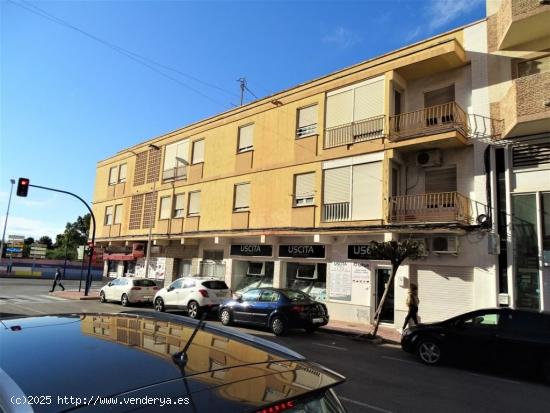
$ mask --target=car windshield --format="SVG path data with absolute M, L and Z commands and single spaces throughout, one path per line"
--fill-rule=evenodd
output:
M 210 281 L 206 281 L 202 282 L 202 285 L 207 288 L 217 290 L 228 289 L 228 288 L 227 284 L 223 281 L 216 280 L 212 280 Z
M 311 300 L 310 296 L 300 291 L 294 290 L 284 290 L 285 295 L 292 301 L 304 301 Z

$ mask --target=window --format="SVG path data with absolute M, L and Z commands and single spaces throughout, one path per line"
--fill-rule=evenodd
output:
M 495 313 L 489 313 L 487 314 L 479 314 L 471 318 L 464 320 L 460 325 L 461 327 L 468 328 L 497 328 L 499 319 L 499 314 Z
M 202 192 L 198 191 L 197 192 L 193 192 L 189 193 L 188 210 L 188 216 L 199 215 L 200 213 L 200 207 L 201 193 Z
M 174 205 L 173 218 L 180 218 L 184 217 L 184 194 L 176 194 L 174 200 Z
M 122 211 L 123 205 L 121 204 L 117 204 L 119 205 L 115 205 L 114 214 L 114 224 L 121 224 L 122 222 Z
M 518 145 L 513 147 L 513 166 L 515 169 L 522 168 L 548 168 L 550 165 L 550 136 L 546 136 L 546 141 L 541 141 L 523 145 Z
M 252 290 L 248 291 L 242 295 L 242 300 L 245 301 L 257 301 L 260 295 L 261 290 Z
M 434 106 L 442 105 L 446 103 L 453 102 L 455 99 L 455 91 L 454 84 L 449 86 L 435 90 L 424 93 L 424 107 L 426 108 Z
M 204 139 L 202 139 L 194 142 L 193 141 L 192 160 L 192 164 L 195 164 L 204 162 L 204 147 L 205 143 Z
M 425 170 L 425 192 L 430 193 L 457 192 L 457 184 L 456 167 L 454 166 L 449 168 L 430 170 Z
M 166 146 L 163 170 L 163 180 L 169 180 L 186 179 L 187 175 L 187 167 L 189 164 L 188 160 L 189 146 L 189 142 L 187 139 Z
M 120 183 L 126 182 L 126 176 L 127 168 L 127 164 L 121 164 L 119 168 L 119 172 L 118 181 Z
M 275 302 L 279 301 L 279 295 L 276 291 L 270 290 L 264 290 L 261 294 L 259 301 L 264 302 Z
M 109 185 L 114 185 L 117 183 L 118 179 L 118 167 L 116 166 L 112 167 L 111 166 L 109 173 Z
M 315 174 L 314 172 L 311 173 L 299 174 L 295 175 L 295 200 L 294 205 L 297 206 L 314 205 L 314 196 Z
M 308 107 L 298 109 L 298 116 L 297 114 L 298 121 L 298 125 L 296 135 L 297 139 L 303 137 L 317 133 L 317 115 L 318 105 L 313 105 Z
M 178 289 L 182 288 L 182 287 L 184 280 L 185 279 L 181 278 L 172 283 L 168 288 L 169 291 L 174 289 Z
M 113 206 L 107 206 L 105 210 L 105 215 L 104 224 L 107 225 L 112 225 L 113 223 Z
M 550 71 L 550 55 L 543 57 L 522 62 L 518 63 L 518 77 L 522 77 L 541 73 Z
M 253 129 L 254 125 L 250 124 L 245 126 L 239 127 L 238 138 L 238 152 L 243 152 L 253 150 Z
M 164 219 L 170 219 L 171 209 L 171 205 L 170 200 L 171 202 L 171 197 L 167 196 L 168 197 L 161 197 L 160 202 L 160 212 L 159 219 L 163 220 Z
M 224 257 L 223 256 L 223 250 L 204 250 L 203 253 L 203 260 L 212 261 L 222 261 Z
M 190 279 L 186 279 L 183 284 L 183 288 L 188 288 L 195 287 L 196 285 L 195 281 Z
M 250 205 L 250 183 L 243 183 L 235 185 L 234 196 L 234 211 L 241 211 L 248 210 Z

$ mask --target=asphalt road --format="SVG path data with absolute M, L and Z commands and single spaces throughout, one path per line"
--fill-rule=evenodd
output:
M 255 329 L 239 328 L 241 330 L 282 344 L 327 367 L 347 376 L 347 382 L 337 388 L 337 392 L 350 413 L 369 412 L 469 412 L 499 412 L 550 412 L 550 386 L 533 380 L 512 376 L 504 376 L 466 369 L 455 366 L 429 367 L 418 362 L 415 357 L 403 352 L 398 346 L 378 345 L 357 341 L 348 336 L 318 332 L 310 336 L 301 331 L 295 331 L 282 338 L 275 337 L 267 331 Z M 30 315 L 82 312 L 119 312 L 126 309 L 116 304 L 103 304 L 93 301 L 60 300 L 47 295 L 52 281 L 0 279 L 0 318 L 17 314 Z M 78 282 L 67 281 L 65 287 L 78 289 Z M 141 306 L 135 309 L 154 310 L 150 308 Z M 207 322 L 218 323 L 213 317 Z

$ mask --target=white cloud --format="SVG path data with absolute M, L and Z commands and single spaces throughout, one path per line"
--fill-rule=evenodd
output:
M 54 205 L 57 200 L 60 196 L 56 194 L 48 198 L 40 200 L 32 200 L 25 198 L 19 199 L 18 202 L 27 207 L 33 208 L 40 207 L 38 208 L 43 208 L 47 206 Z
M 429 26 L 430 30 L 437 29 L 451 22 L 457 18 L 474 10 L 484 0 L 436 0 L 431 2 L 427 9 L 427 16 L 430 20 Z
M 338 26 L 330 33 L 324 36 L 323 41 L 324 43 L 333 45 L 339 48 L 344 49 L 348 48 L 356 44 L 362 40 L 358 35 L 347 29 L 341 26 Z
M 416 39 L 421 32 L 422 30 L 423 29 L 419 26 L 416 27 L 416 28 L 410 31 L 406 34 L 404 35 L 404 39 L 406 42 L 410 42 Z
M 28 237 L 38 238 L 44 235 L 49 235 L 54 241 L 57 234 L 64 232 L 64 224 L 57 225 L 51 222 L 15 216 L 9 215 L 6 233 L 6 238 L 7 240 L 9 235 L 21 235 Z M 3 224 L 4 226 L 5 215 L 0 218 L 3 231 Z

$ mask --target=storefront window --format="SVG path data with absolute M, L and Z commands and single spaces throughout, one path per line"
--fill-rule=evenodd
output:
M 233 264 L 234 278 L 233 284 L 237 287 L 235 291 L 237 294 L 241 294 L 253 288 L 272 287 L 273 285 L 274 263 L 271 261 L 260 262 L 252 261 L 240 261 L 234 260 Z
M 133 276 L 135 273 L 136 262 L 134 261 L 126 261 L 124 271 L 125 275 L 128 275 Z
M 317 264 L 311 263 L 298 263 L 288 262 L 286 265 L 286 287 L 289 288 L 300 290 L 309 295 L 314 299 L 320 301 L 326 301 L 326 264 L 322 263 Z
M 108 263 L 108 272 L 111 274 L 115 274 L 117 273 L 118 261 L 113 260 L 109 260 Z

